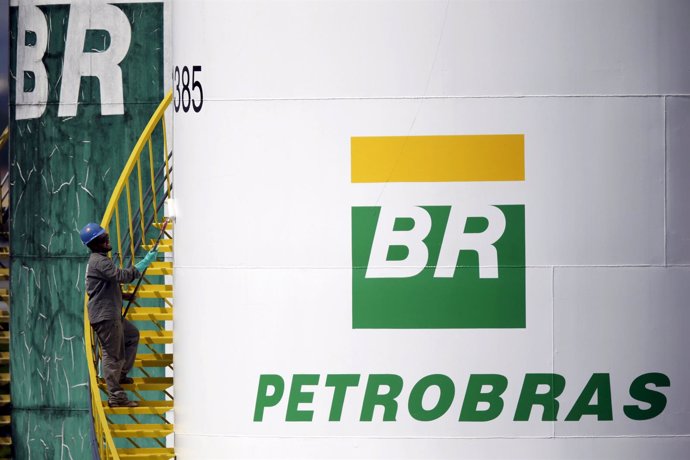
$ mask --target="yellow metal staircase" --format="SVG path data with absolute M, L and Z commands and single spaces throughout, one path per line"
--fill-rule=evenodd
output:
M 10 294 L 9 285 L 10 267 L 9 226 L 7 220 L 9 205 L 9 173 L 6 173 L 0 182 L 0 459 L 8 459 L 12 457 L 11 418 L 10 371 L 10 355 L 9 350 L 10 330 Z M 0 152 L 9 141 L 9 131 L 6 127 L 0 135 Z
M 131 265 L 153 247 L 159 234 L 164 231 L 159 247 L 159 257 L 146 271 L 127 316 L 140 329 L 140 344 L 132 373 L 133 383 L 122 385 L 130 399 L 138 401 L 139 407 L 108 407 L 105 381 L 98 377 L 99 351 L 96 337 L 89 324 L 85 298 L 84 311 L 85 343 L 88 360 L 95 440 L 101 459 L 130 459 L 167 460 L 175 457 L 173 442 L 174 427 L 172 417 L 174 405 L 173 382 L 172 326 L 173 314 L 172 258 L 173 244 L 172 224 L 164 228 L 163 223 L 171 216 L 166 216 L 166 204 L 172 196 L 172 152 L 168 149 L 165 114 L 172 99 L 172 93 L 168 93 L 155 112 L 140 137 L 122 172 L 105 211 L 101 224 L 109 233 L 113 242 L 113 260 L 123 268 Z M 123 286 L 123 294 L 131 294 L 135 289 L 135 284 Z

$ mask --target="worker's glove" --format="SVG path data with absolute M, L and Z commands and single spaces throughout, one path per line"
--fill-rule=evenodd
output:
M 152 249 L 141 261 L 135 264 L 135 268 L 140 272 L 142 272 L 148 268 L 148 267 L 156 258 L 158 251 L 157 249 Z

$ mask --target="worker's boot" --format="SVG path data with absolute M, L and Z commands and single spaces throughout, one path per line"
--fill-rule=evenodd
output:
M 129 400 L 124 392 L 118 392 L 109 398 L 108 403 L 109 407 L 137 407 L 139 406 L 138 402 Z
M 139 406 L 138 402 L 126 399 L 124 400 L 108 401 L 109 408 L 110 407 L 137 407 Z

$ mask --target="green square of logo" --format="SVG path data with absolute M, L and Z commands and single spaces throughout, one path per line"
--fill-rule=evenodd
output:
M 446 236 L 446 229 L 451 211 L 451 206 L 426 206 L 421 208 L 429 214 L 431 224 L 429 232 L 423 240 L 428 252 L 426 265 L 418 273 L 408 277 L 367 276 L 377 225 L 381 211 L 381 207 L 352 207 L 352 296 L 353 328 L 419 329 L 424 328 L 524 328 L 526 323 L 524 205 L 495 205 L 505 218 L 505 230 L 493 244 L 497 265 L 497 276 L 480 277 L 479 254 L 474 250 L 459 250 L 453 276 L 440 276 L 436 269 L 444 239 L 453 235 Z M 488 227 L 487 218 L 467 218 L 464 234 L 481 233 Z M 385 260 L 404 260 L 411 249 L 402 245 L 391 244 Z M 410 218 L 395 219 L 394 231 L 407 231 L 416 224 Z

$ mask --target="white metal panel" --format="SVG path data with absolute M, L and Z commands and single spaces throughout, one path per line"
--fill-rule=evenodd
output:
M 350 265 L 350 206 L 385 204 L 436 205 L 484 202 L 491 204 L 525 203 L 528 265 L 664 264 L 664 137 L 662 100 L 646 98 L 537 98 L 404 101 L 300 101 L 264 103 L 234 103 L 208 102 L 201 114 L 176 117 L 176 149 L 189 153 L 176 158 L 176 190 L 182 230 L 176 236 L 179 250 L 176 263 L 182 266 L 270 266 L 345 267 Z M 526 174 L 525 182 L 350 184 L 350 137 L 401 135 L 478 134 L 488 133 L 524 133 Z M 205 204 L 216 204 L 212 213 Z
M 690 103 L 690 98 L 683 97 L 681 98 L 666 98 L 667 108 L 666 112 L 667 124 L 666 132 L 667 140 L 667 172 L 668 176 L 667 189 L 667 256 L 669 264 L 690 264 Z
M 586 416 L 579 422 L 558 422 L 555 434 L 567 436 L 604 435 L 612 436 L 629 435 L 690 435 L 690 398 L 686 390 L 690 384 L 690 372 L 687 366 L 679 365 L 680 357 L 690 346 L 690 339 L 686 327 L 690 319 L 690 311 L 687 307 L 687 300 L 690 296 L 690 268 L 619 268 L 556 268 L 554 282 L 554 354 L 555 371 L 567 377 L 568 383 L 583 388 L 590 373 L 611 371 L 612 387 L 626 389 L 637 376 L 650 372 L 662 372 L 670 378 L 670 388 L 658 388 L 667 396 L 667 408 L 654 424 L 630 420 L 623 413 L 623 404 L 640 404 L 629 396 L 627 391 L 613 393 L 613 422 L 599 423 L 594 416 Z M 572 394 L 565 393 L 560 403 L 566 408 L 571 407 L 575 399 Z
M 231 269 L 176 268 L 176 305 L 182 305 L 175 315 L 176 432 L 195 435 L 233 436 L 313 436 L 476 437 L 551 436 L 554 424 L 537 420 L 515 424 L 512 420 L 524 372 L 552 372 L 551 268 L 528 268 L 527 310 L 529 333 L 522 329 L 496 330 L 351 330 L 351 269 Z M 253 422 L 258 376 L 263 373 L 276 373 L 288 378 L 297 373 L 329 374 L 362 374 L 359 386 L 349 390 L 341 422 L 328 422 L 332 391 L 319 382 L 313 404 L 303 406 L 315 410 L 313 423 L 285 423 L 287 392 L 277 407 L 266 410 L 263 423 Z M 499 417 L 490 423 L 459 423 L 458 419 L 469 374 L 497 373 L 508 376 L 510 383 L 504 395 L 505 408 Z M 454 403 L 445 415 L 433 422 L 421 423 L 412 419 L 407 410 L 407 397 L 412 386 L 422 377 L 440 372 L 452 378 L 456 386 Z M 359 420 L 367 374 L 398 373 L 405 382 L 400 399 L 396 423 L 382 422 L 378 411 L 373 422 L 363 423 Z
M 690 92 L 690 62 L 680 58 L 690 46 L 690 5 L 682 0 L 607 0 L 594 3 L 568 0 L 546 1 L 363 2 L 347 1 L 315 3 L 299 1 L 273 2 L 242 2 L 222 0 L 181 0 L 175 2 L 175 61 L 204 65 L 208 99 L 375 97 L 462 96 L 473 95 L 674 94 Z
M 176 433 L 176 452 L 178 457 L 208 460 L 223 458 L 242 459 L 276 457 L 287 459 L 310 459 L 337 458 L 360 459 L 385 458 L 391 451 L 391 445 L 396 446 L 393 453 L 397 459 L 456 459 L 465 456 L 475 459 L 552 460 L 557 458 L 570 459 L 606 459 L 619 458 L 623 452 L 625 460 L 657 459 L 662 451 L 664 460 L 686 460 L 690 445 L 688 437 L 670 438 L 580 438 L 554 438 L 541 440 L 529 439 L 453 439 L 441 438 L 409 439 L 401 438 L 384 442 L 379 438 L 274 438 L 242 436 L 235 438 L 232 446 L 227 446 L 224 438 Z M 221 457 L 218 452 L 226 454 Z

